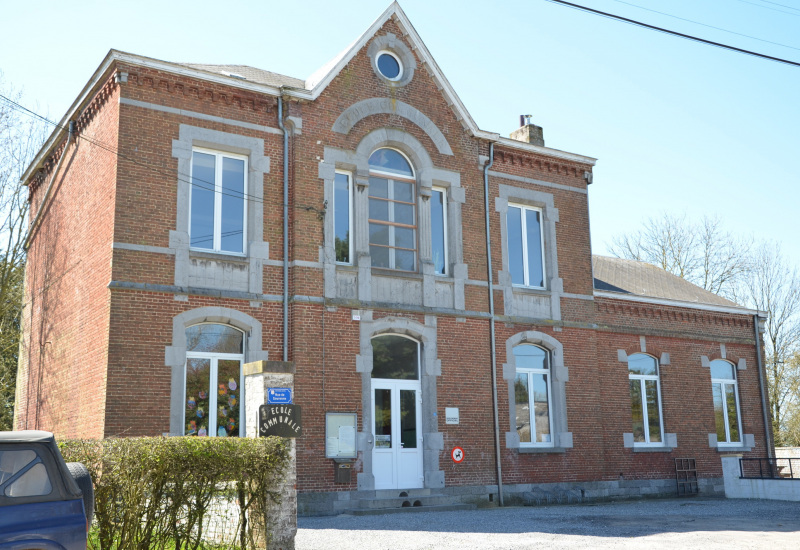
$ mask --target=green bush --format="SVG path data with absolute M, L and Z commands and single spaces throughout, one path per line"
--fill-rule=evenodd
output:
M 269 540 L 270 526 L 269 510 L 277 503 L 289 452 L 286 443 L 278 438 L 224 438 L 170 437 L 64 441 L 59 446 L 67 462 L 82 462 L 90 470 L 95 488 L 95 532 L 89 543 L 93 550 L 195 549 L 208 546 L 204 532 L 211 505 L 225 499 L 238 510 L 238 525 L 226 525 L 230 540 L 214 540 L 221 545 L 245 549 L 261 547 Z

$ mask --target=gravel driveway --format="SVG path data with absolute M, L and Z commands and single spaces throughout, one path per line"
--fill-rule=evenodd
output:
M 455 512 L 427 512 L 358 517 L 346 515 L 335 517 L 299 518 L 295 550 L 325 550 L 348 549 L 369 550 L 454 549 L 605 548 L 666 549 L 683 548 L 724 549 L 739 548 L 800 549 L 800 502 L 688 498 L 684 499 L 633 501 L 595 504 L 497 508 Z

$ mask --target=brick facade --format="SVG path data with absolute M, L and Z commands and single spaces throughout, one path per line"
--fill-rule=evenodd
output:
M 696 457 L 700 478 L 721 478 L 720 452 L 708 443 L 715 426 L 709 369 L 702 366 L 701 357 L 727 359 L 747 366 L 737 371 L 743 433 L 752 436 L 746 454 L 764 457 L 766 448 L 752 311 L 623 299 L 594 292 L 586 183 L 595 159 L 479 134 L 462 112 L 399 7 L 393 6 L 341 62 L 321 92 L 255 84 L 232 77 L 112 52 L 99 79 L 88 84 L 76 141 L 65 145 L 65 134 L 42 152 L 43 165 L 29 180 L 32 214 L 36 215 L 60 154 L 66 154 L 29 252 L 23 350 L 18 383 L 16 427 L 50 429 L 61 437 L 99 437 L 176 434 L 175 413 L 183 356 L 175 333 L 185 328 L 177 320 L 229 322 L 248 333 L 245 360 L 281 359 L 283 352 L 283 138 L 278 119 L 278 93 L 284 96 L 285 115 L 295 122 L 289 141 L 289 359 L 296 365 L 295 402 L 303 407 L 303 436 L 297 440 L 297 487 L 301 494 L 330 494 L 374 488 L 369 375 L 358 368 L 371 325 L 380 333 L 399 327 L 422 342 L 423 355 L 435 345 L 435 360 L 422 365 L 433 386 L 422 385 L 426 488 L 497 487 L 485 223 L 483 164 L 495 140 L 488 182 L 495 312 L 498 422 L 503 484 L 512 489 L 534 484 L 607 482 L 674 479 L 674 457 Z M 425 257 L 413 274 L 369 269 L 369 256 L 356 254 L 352 268 L 331 262 L 325 220 L 334 214 L 326 190 L 333 168 L 350 170 L 357 197 L 365 180 L 358 149 L 369 140 L 400 149 L 417 163 L 419 181 L 448 182 L 451 212 L 461 212 L 457 236 L 461 259 L 451 249 L 448 275 L 438 279 L 425 273 Z M 247 154 L 251 161 L 248 212 L 260 212 L 248 227 L 249 254 L 238 258 L 190 250 L 180 207 L 189 183 L 183 144 Z M 562 346 L 564 373 L 564 409 L 561 444 L 531 452 L 512 443 L 507 341 L 532 333 Z M 645 452 L 624 445 L 624 434 L 632 430 L 628 370 L 617 350 L 670 358 L 659 367 L 664 431 L 677 436 L 677 448 Z M 546 289 L 522 289 L 509 284 L 503 208 L 516 200 L 541 202 L 545 228 Z M 334 461 L 325 457 L 325 412 L 357 411 L 360 454 L 350 483 L 334 483 Z M 381 78 L 372 66 L 370 44 L 375 41 L 414 57 L 414 78 L 400 86 Z M 352 115 L 350 128 L 341 129 L 343 112 L 360 102 L 377 111 Z M 463 447 L 468 459 L 456 466 L 449 456 L 454 445 Z M 459 407 L 459 425 L 445 424 L 445 407 Z M 417 214 L 425 212 L 427 198 L 419 196 Z M 257 150 L 244 151 L 240 143 L 257 144 Z

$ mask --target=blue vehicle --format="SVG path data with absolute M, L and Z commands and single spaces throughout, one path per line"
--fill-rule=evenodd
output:
M 94 499 L 92 482 L 87 469 L 80 463 L 65 463 L 52 433 L 41 431 L 18 431 L 14 432 L 0 432 L 0 550 L 86 550 L 88 528 L 93 517 Z

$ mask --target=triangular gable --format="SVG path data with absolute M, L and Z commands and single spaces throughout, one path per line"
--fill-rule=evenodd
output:
M 394 1 L 372 24 L 358 39 L 307 79 L 305 83 L 305 88 L 309 93 L 311 100 L 315 100 L 363 47 L 368 43 L 392 16 L 396 16 L 398 25 L 405 34 L 405 38 L 409 41 L 413 50 L 443 93 L 448 104 L 461 124 L 475 136 L 491 140 L 496 140 L 500 138 L 499 134 L 480 130 L 462 102 L 448 81 L 397 1 Z

